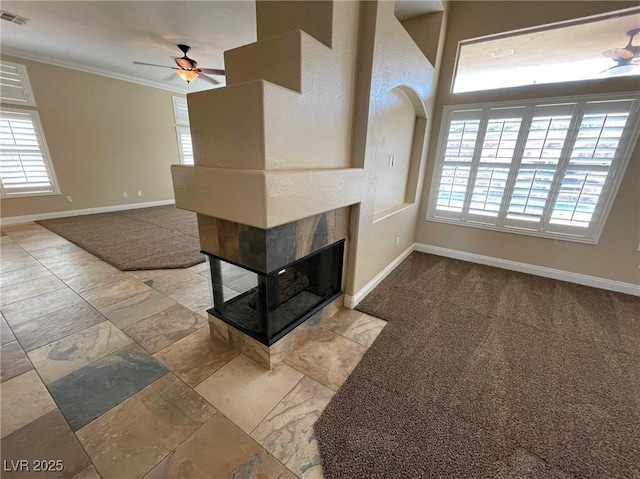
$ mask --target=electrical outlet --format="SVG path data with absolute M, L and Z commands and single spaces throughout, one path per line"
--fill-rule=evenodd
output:
M 400 242 L 400 237 L 396 237 L 396 246 L 399 246 Z
M 136 193 L 138 197 L 142 197 L 143 196 L 141 191 L 137 191 L 137 193 Z
M 72 203 L 73 202 L 73 198 L 70 196 L 66 196 L 66 200 L 68 203 Z
M 127 192 L 123 192 L 123 196 L 124 198 L 128 198 L 128 194 Z

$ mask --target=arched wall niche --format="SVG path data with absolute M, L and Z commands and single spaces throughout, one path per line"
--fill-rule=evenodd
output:
M 374 207 L 374 222 L 381 220 L 414 204 L 416 200 L 420 166 L 424 150 L 424 143 L 428 118 L 426 108 L 418 94 L 411 86 L 399 85 L 390 90 L 386 96 L 384 110 L 380 117 L 380 135 L 381 153 L 376 163 L 376 189 Z

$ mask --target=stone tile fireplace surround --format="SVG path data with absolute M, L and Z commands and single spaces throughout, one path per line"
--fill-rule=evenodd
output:
M 342 298 L 341 283 L 343 272 L 344 246 L 348 239 L 349 221 L 349 207 L 344 207 L 271 228 L 264 229 L 198 214 L 198 220 L 202 250 L 208 257 L 211 273 L 213 307 L 209 311 L 211 333 L 269 369 L 292 349 L 305 331 L 323 317 L 327 317 L 336 311 Z M 281 324 L 269 334 L 248 329 L 234 315 L 241 314 L 240 308 L 248 314 L 255 314 L 255 298 L 253 306 L 248 304 L 252 295 L 257 297 L 260 290 L 257 278 L 263 277 L 260 273 L 278 277 L 296 269 L 295 262 L 307 258 L 316 258 L 320 255 L 340 260 L 333 264 L 321 264 L 322 274 L 338 274 L 331 286 L 318 296 L 311 293 L 314 284 L 302 283 L 298 289 L 292 291 L 284 308 L 296 301 L 308 301 L 306 305 L 294 307 L 295 314 L 283 328 Z M 246 291 L 240 296 L 228 287 L 225 281 L 240 282 Z M 267 308 L 270 313 L 263 318 L 264 322 L 274 320 L 274 305 Z M 326 254 L 334 249 L 340 252 L 340 257 L 336 258 L 336 254 Z M 335 273 L 328 273 L 332 268 L 338 268 Z

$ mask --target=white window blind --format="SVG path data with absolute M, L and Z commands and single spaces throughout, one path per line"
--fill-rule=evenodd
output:
M 3 103 L 8 103 L 27 106 L 35 106 L 35 103 L 28 79 L 26 67 L 23 65 L 2 61 L 0 64 L 0 101 Z
M 1 108 L 0 117 L 0 175 L 3 197 L 48 194 L 58 194 L 58 190 L 52 165 L 48 155 L 37 112 L 33 111 Z
M 594 99 L 553 99 L 554 103 L 537 101 L 456 107 L 445 107 L 427 219 L 501 230 L 589 242 L 597 241 L 621 178 L 634 146 L 638 138 L 638 99 L 611 95 Z
M 178 141 L 181 163 L 190 165 L 194 165 L 194 160 L 193 153 L 190 130 L 189 127 L 182 127 L 178 126 L 177 129 Z
M 189 119 L 188 108 L 186 98 L 173 96 L 174 115 L 175 119 L 180 161 L 182 164 L 193 165 L 194 161 L 192 143 L 189 125 Z

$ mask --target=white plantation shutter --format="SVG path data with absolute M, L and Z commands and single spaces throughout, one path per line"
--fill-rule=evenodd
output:
M 632 101 L 609 103 L 595 103 L 587 105 L 583 114 L 569 159 L 568 164 L 561 181 L 557 197 L 552 209 L 550 221 L 553 224 L 575 226 L 587 228 L 590 224 L 607 183 L 611 169 L 621 149 L 619 148 L 632 106 Z
M 515 220 L 535 222 L 539 223 L 542 219 L 549 195 L 571 123 L 575 107 L 573 104 L 562 106 L 543 106 L 534 108 L 530 125 L 519 166 L 517 172 L 507 212 L 507 220 Z
M 445 108 L 427 220 L 463 223 L 472 226 L 590 242 L 597 241 L 621 178 L 616 172 L 624 171 L 639 133 L 638 100 L 619 96 L 599 100 L 571 99 L 556 100 L 554 104 L 526 101 L 516 105 L 500 104 Z
M 3 61 L 0 64 L 0 100 L 4 103 L 8 103 L 26 106 L 35 106 L 35 103 L 28 79 L 26 66 Z
M 3 108 L 0 114 L 0 176 L 3 196 L 33 195 L 58 193 L 52 166 L 49 159 L 37 112 L 25 110 L 16 110 Z
M 175 123 L 181 125 L 189 125 L 189 119 L 188 108 L 186 98 L 182 97 L 176 97 L 172 97 L 174 110 Z
M 193 165 L 194 163 L 193 153 L 190 130 L 189 127 L 183 127 L 177 126 L 178 141 L 181 160 L 181 163 L 189 165 Z
M 189 125 L 189 120 L 188 107 L 186 98 L 173 96 L 173 105 L 179 151 L 180 159 L 180 163 L 188 165 L 193 165 L 194 161 L 192 143 Z
M 444 156 L 444 165 L 441 180 L 438 187 L 437 205 L 440 210 L 458 213 L 463 210 L 475 148 L 480 120 L 479 113 L 465 112 L 457 115 L 453 115 L 450 123 Z
M 513 160 L 522 120 L 523 109 L 509 110 L 504 111 L 498 110 L 486 115 L 486 123 L 481 133 L 482 141 L 468 210 L 468 216 L 478 215 L 494 217 L 498 217 L 506 188 L 511 164 Z

